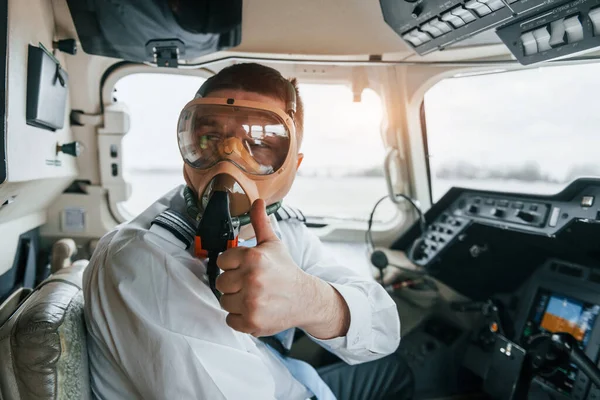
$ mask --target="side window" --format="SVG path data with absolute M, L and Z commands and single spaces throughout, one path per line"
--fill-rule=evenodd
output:
M 321 84 L 300 84 L 300 92 L 305 105 L 305 128 L 301 151 L 305 156 L 292 189 L 284 201 L 288 204 L 302 210 L 308 217 L 317 218 L 366 221 L 375 202 L 387 193 L 382 167 L 385 151 L 381 138 L 382 104 L 378 95 L 370 89 L 364 90 L 361 102 L 353 102 L 352 92 L 348 86 Z M 140 73 L 124 77 L 116 85 L 118 100 L 127 104 L 131 115 L 131 129 L 124 139 L 124 177 L 132 186 L 132 197 L 121 205 L 130 216 L 136 216 L 161 196 L 177 185 L 184 183 L 182 172 L 182 162 L 176 140 L 176 124 L 181 109 L 191 99 L 205 79 L 197 77 L 162 74 Z M 378 209 L 376 220 L 388 219 L 395 216 L 395 207 L 385 202 Z
M 176 186 L 184 183 L 182 171 L 183 165 L 177 142 L 176 128 L 179 115 L 184 106 L 191 100 L 206 78 L 184 75 L 145 73 L 140 73 L 127 76 L 119 80 L 115 86 L 117 100 L 126 104 L 129 110 L 131 123 L 130 132 L 123 138 L 123 176 L 131 185 L 131 197 L 120 205 L 130 217 L 136 216 L 167 192 Z

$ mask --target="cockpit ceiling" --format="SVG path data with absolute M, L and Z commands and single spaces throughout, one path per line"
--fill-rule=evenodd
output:
M 371 55 L 382 55 L 384 59 L 399 60 L 409 57 L 414 61 L 420 59 L 388 25 L 384 21 L 379 0 L 305 0 L 301 1 L 283 0 L 243 0 L 241 45 L 226 51 L 229 56 L 237 54 L 247 56 L 252 54 L 269 55 L 275 58 L 279 55 L 287 59 L 296 55 L 301 56 L 344 57 L 366 59 Z M 59 37 L 78 37 L 66 0 L 53 0 L 53 6 Z M 490 44 L 489 37 L 480 44 L 475 36 L 470 41 L 469 46 L 486 45 Z M 216 55 L 209 55 L 189 61 L 198 62 L 206 58 L 211 59 Z M 457 59 L 465 59 L 460 54 L 456 54 Z
M 300 1 L 278 0 L 253 0 L 244 2 L 242 21 L 242 44 L 234 50 L 245 52 L 328 55 L 363 55 L 393 53 L 413 53 L 402 40 L 384 21 L 380 5 L 378 0 L 304 0 Z

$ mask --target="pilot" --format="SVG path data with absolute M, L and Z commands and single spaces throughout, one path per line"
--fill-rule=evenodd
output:
M 332 258 L 316 236 L 298 219 L 277 220 L 274 213 L 291 186 L 303 156 L 298 151 L 302 140 L 303 108 L 295 80 L 288 81 L 272 68 L 252 63 L 232 65 L 206 81 L 180 114 L 177 137 L 184 164 L 183 172 L 186 184 L 166 194 L 136 218 L 105 235 L 99 242 L 84 276 L 85 309 L 93 395 L 98 398 L 109 399 L 399 399 L 412 397 L 412 374 L 396 351 L 400 340 L 400 322 L 395 303 L 380 285 L 351 271 Z M 201 241 L 195 236 L 197 224 L 216 192 L 225 192 L 233 225 L 240 226 L 237 247 L 233 246 L 216 257 L 218 276 L 210 279 Z M 318 369 L 288 355 L 297 328 L 316 343 L 343 360 Z

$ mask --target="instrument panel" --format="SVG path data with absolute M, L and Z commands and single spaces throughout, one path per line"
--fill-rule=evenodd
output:
M 430 274 L 470 298 L 489 298 L 490 294 L 512 291 L 533 273 L 535 266 L 540 266 L 549 256 L 597 266 L 600 259 L 600 204 L 600 179 L 580 179 L 573 182 L 560 193 L 552 196 L 527 195 L 453 188 L 425 214 L 427 229 L 422 234 L 417 223 L 392 245 L 392 249 L 406 251 L 412 262 L 425 268 Z
M 426 230 L 422 232 L 418 221 L 392 245 L 392 249 L 405 251 L 411 260 L 425 269 L 429 275 L 479 304 L 493 300 L 502 311 L 500 318 L 506 337 L 528 352 L 541 335 L 564 331 L 572 335 L 588 358 L 595 361 L 600 353 L 600 179 L 585 178 L 574 181 L 558 194 L 547 196 L 452 188 L 425 214 Z M 537 374 L 529 387 L 528 399 L 589 400 L 600 398 L 600 389 L 592 384 L 588 376 L 572 364 L 555 369 L 552 374 Z M 496 377 L 498 364 L 495 344 L 489 341 L 490 326 L 485 322 L 471 332 L 466 349 L 460 353 L 462 366 L 481 378 L 485 385 L 506 381 Z
M 598 339 L 598 331 L 594 329 L 597 318 L 600 311 L 600 306 L 592 302 L 569 296 L 557 291 L 551 291 L 544 288 L 538 288 L 528 316 L 520 339 L 520 343 L 527 343 L 530 339 L 542 333 L 567 332 L 577 339 L 579 346 L 583 349 L 597 347 Z M 561 393 L 572 395 L 578 392 L 584 392 L 587 388 L 582 383 L 588 383 L 587 377 L 579 372 L 577 366 L 570 365 L 565 368 L 557 371 L 553 374 L 538 378 L 542 383 Z M 595 360 L 597 349 L 591 356 Z
M 537 271 L 525 287 L 519 301 L 522 306 L 515 317 L 516 324 L 515 341 L 525 346 L 538 335 L 544 333 L 567 332 L 577 340 L 579 346 L 591 360 L 596 360 L 600 350 L 600 285 L 600 270 L 556 259 L 548 259 Z M 576 400 L 597 399 L 600 394 L 600 389 L 591 384 L 589 377 L 574 365 L 570 364 L 552 373 L 538 376 L 534 382 L 540 388 L 553 394 L 555 399 L 572 399 Z
M 505 312 L 503 320 L 508 337 L 521 348 L 535 352 L 536 342 L 541 335 L 563 332 L 571 334 L 575 339 L 577 344 L 590 360 L 597 360 L 600 349 L 600 270 L 558 259 L 551 258 L 539 266 L 533 276 L 516 292 L 495 298 L 496 304 L 501 304 Z M 530 384 L 526 398 L 534 400 L 594 400 L 600 398 L 600 389 L 593 384 L 587 375 L 574 364 L 568 363 L 535 375 Z M 490 344 L 480 340 L 482 330 L 473 335 L 462 360 L 463 366 L 483 379 L 494 379 L 492 365 L 495 354 Z M 506 382 L 501 377 L 498 382 Z

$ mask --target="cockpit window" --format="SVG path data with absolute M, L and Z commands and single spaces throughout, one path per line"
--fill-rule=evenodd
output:
M 539 194 L 552 194 L 561 190 L 573 179 L 584 176 L 600 176 L 600 163 L 597 150 L 600 146 L 600 115 L 598 111 L 597 98 L 600 91 L 600 64 L 579 65 L 557 66 L 517 71 L 443 79 L 425 94 L 425 107 L 432 197 L 435 202 L 453 186 L 490 190 Z
M 294 184 L 286 200 L 309 216 L 367 221 L 374 203 L 387 193 L 382 166 L 385 155 L 385 151 L 381 136 L 381 128 L 383 113 L 381 100 L 375 92 L 369 89 L 364 91 L 360 102 L 353 102 L 353 95 L 350 87 L 342 85 L 301 84 L 299 89 L 305 105 L 305 119 L 304 136 L 301 149 L 305 156 Z M 396 210 L 391 203 L 384 203 L 378 210 L 376 218 L 380 220 L 394 217 Z
M 184 106 L 191 100 L 205 79 L 197 76 L 145 73 L 127 75 L 118 81 L 115 87 L 117 100 L 126 104 L 130 117 L 130 130 L 123 139 L 123 175 L 126 181 L 131 184 L 131 197 L 120 205 L 131 217 L 139 214 L 156 200 L 179 184 L 183 184 L 183 163 L 177 143 L 177 123 L 179 115 Z
M 387 193 L 382 167 L 385 151 L 381 137 L 382 103 L 378 95 L 370 89 L 363 91 L 361 102 L 354 102 L 350 87 L 339 84 L 312 84 L 300 84 L 300 90 L 305 106 L 305 119 L 303 140 L 301 150 L 305 155 L 295 182 L 284 202 L 303 211 L 307 217 L 366 221 L 375 202 Z M 182 173 L 183 163 L 177 143 L 176 128 L 179 115 L 185 104 L 193 97 L 205 78 L 178 75 L 149 73 L 139 73 L 123 77 L 116 85 L 116 99 L 126 104 L 130 112 L 131 128 L 123 141 L 124 178 L 132 185 L 132 195 L 128 201 L 120 204 L 130 217 L 137 215 L 167 191 L 184 182 Z M 392 219 L 396 214 L 396 208 L 390 203 L 383 203 L 374 218 L 379 221 Z

